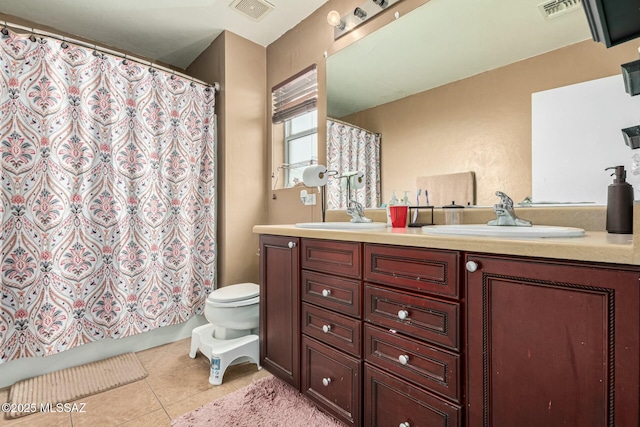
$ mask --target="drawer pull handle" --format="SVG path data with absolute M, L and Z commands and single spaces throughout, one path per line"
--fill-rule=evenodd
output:
M 400 310 L 398 313 L 398 315 L 399 319 L 404 320 L 408 318 L 409 314 L 407 310 Z
M 325 290 L 322 290 L 322 295 L 323 297 L 327 297 L 331 295 L 331 290 L 327 289 L 323 289 Z
M 400 355 L 398 359 L 401 365 L 407 365 L 409 361 L 409 356 L 407 355 Z
M 292 249 L 296 247 L 296 243 L 292 241 L 291 240 L 288 244 L 288 246 L 291 250 Z
M 322 383 L 325 387 L 328 386 L 331 382 L 331 378 L 326 377 L 328 378 L 324 378 L 322 379 Z
M 322 329 L 324 333 L 327 333 L 331 331 L 331 326 L 329 325 L 323 325 Z
M 477 271 L 478 267 L 479 267 L 478 263 L 477 263 L 473 261 L 469 261 L 466 263 L 466 267 L 467 271 L 472 273 L 476 271 Z
M 410 426 L 409 422 L 404 422 L 400 424 L 399 427 L 410 427 Z

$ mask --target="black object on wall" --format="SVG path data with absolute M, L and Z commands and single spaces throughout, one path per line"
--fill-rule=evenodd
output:
M 594 41 L 604 43 L 607 47 L 611 47 L 620 44 L 638 37 L 640 37 L 640 0 L 583 0 L 583 5 Z
M 636 149 L 640 148 L 640 126 L 636 126 L 628 128 L 622 129 L 623 136 L 626 144 L 632 149 Z
M 620 65 L 622 66 L 622 73 L 624 81 L 625 87 L 625 91 L 632 96 L 640 94 L 640 59 L 635 61 Z

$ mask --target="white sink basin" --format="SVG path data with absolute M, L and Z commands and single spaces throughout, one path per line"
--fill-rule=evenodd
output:
M 439 225 L 422 227 L 423 233 L 437 235 L 466 235 L 496 237 L 525 238 L 573 237 L 580 237 L 584 236 L 584 230 L 579 228 L 554 226 L 534 225 L 530 227 L 512 226 L 491 226 L 484 224 L 462 224 L 460 225 Z
M 321 229 L 355 230 L 368 229 L 377 229 L 386 228 L 386 223 L 377 222 L 365 223 L 339 222 L 310 222 L 308 223 L 297 223 L 294 225 L 298 228 Z

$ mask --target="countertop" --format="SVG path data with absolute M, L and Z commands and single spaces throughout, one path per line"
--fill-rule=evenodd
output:
M 257 225 L 253 227 L 253 233 L 336 240 L 386 244 L 487 253 L 597 262 L 633 265 L 640 265 L 640 259 L 634 246 L 634 234 L 612 234 L 602 231 L 586 231 L 585 237 L 561 238 L 500 238 L 469 236 L 438 236 L 423 234 L 421 228 L 392 228 L 361 230 L 326 230 L 297 228 L 293 225 Z

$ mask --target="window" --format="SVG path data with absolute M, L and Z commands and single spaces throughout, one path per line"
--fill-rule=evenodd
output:
M 281 138 L 282 144 L 283 160 L 278 169 L 284 171 L 284 187 L 291 187 L 302 182 L 302 174 L 305 167 L 317 163 L 317 74 L 316 65 L 314 64 L 272 88 L 272 99 L 273 144 Z
M 317 164 L 317 111 L 315 110 L 286 121 L 284 126 L 285 138 L 284 148 L 285 168 L 285 184 L 286 188 L 294 186 L 302 181 L 302 174 L 305 167 L 313 164 Z

